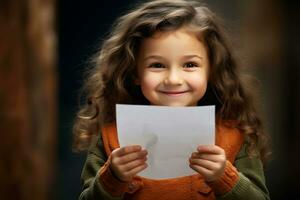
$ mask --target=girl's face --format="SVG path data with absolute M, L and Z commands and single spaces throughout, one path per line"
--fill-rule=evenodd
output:
M 138 76 L 136 83 L 140 85 L 143 94 L 152 105 L 177 106 L 196 106 L 198 101 L 203 97 L 206 91 L 209 73 L 209 63 L 206 49 L 203 43 L 193 33 L 189 32 L 184 28 L 181 28 L 175 31 L 165 32 L 156 32 L 153 37 L 144 39 L 141 45 L 138 57 L 137 58 L 137 66 Z

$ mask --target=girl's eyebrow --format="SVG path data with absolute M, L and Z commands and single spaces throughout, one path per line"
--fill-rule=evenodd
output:
M 203 60 L 203 57 L 195 54 L 196 55 L 192 54 L 194 55 L 185 55 L 182 57 L 188 59 L 196 57 L 197 58 Z
M 182 56 L 184 59 L 188 59 L 195 58 L 195 57 L 199 59 L 203 60 L 203 56 L 202 58 L 201 56 L 194 54 L 190 55 L 186 55 Z M 149 55 L 151 56 L 147 56 L 142 60 L 146 61 L 145 60 L 153 58 L 151 59 L 164 59 L 164 57 L 159 55 Z
M 155 55 L 149 55 L 151 56 L 146 56 L 143 60 L 145 61 L 149 59 L 164 59 L 164 57 L 163 56 Z

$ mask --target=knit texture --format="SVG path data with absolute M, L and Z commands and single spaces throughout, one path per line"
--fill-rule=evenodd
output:
M 124 199 L 139 200 L 137 199 L 152 200 L 155 196 L 159 196 L 161 200 L 194 199 L 215 199 L 215 195 L 223 194 L 231 190 L 238 180 L 238 174 L 236 169 L 231 163 L 233 162 L 243 143 L 243 136 L 235 129 L 230 129 L 224 126 L 218 126 L 216 133 L 216 144 L 225 150 L 227 161 L 224 174 L 217 180 L 207 184 L 201 175 L 197 174 L 189 176 L 169 179 L 157 180 L 147 179 L 142 177 L 136 176 L 131 183 L 125 183 L 115 178 L 108 167 L 110 161 L 108 160 L 106 164 L 101 168 L 99 177 L 104 188 L 112 197 L 124 195 Z M 102 127 L 102 138 L 106 154 L 109 156 L 114 149 L 119 147 L 116 125 L 113 123 Z

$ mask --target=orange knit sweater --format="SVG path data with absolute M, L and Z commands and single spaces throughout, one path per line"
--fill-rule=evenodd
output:
M 139 200 L 154 200 L 158 198 L 161 200 L 179 200 L 186 199 L 193 200 L 215 199 L 215 195 L 223 194 L 231 190 L 238 180 L 238 172 L 232 164 L 243 143 L 243 136 L 235 129 L 230 129 L 223 126 L 218 126 L 216 132 L 216 144 L 225 150 L 227 161 L 224 174 L 217 180 L 213 182 L 206 183 L 200 174 L 176 178 L 159 180 L 148 179 L 138 176 L 135 177 L 132 182 L 123 182 L 115 178 L 109 169 L 110 156 L 104 166 L 101 167 L 100 172 L 100 181 L 105 190 L 112 196 L 120 196 L 124 194 L 124 199 Z M 110 124 L 102 127 L 102 138 L 106 154 L 109 156 L 114 149 L 119 147 L 116 125 L 114 124 Z

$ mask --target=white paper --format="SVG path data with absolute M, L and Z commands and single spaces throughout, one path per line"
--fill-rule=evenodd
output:
M 190 168 L 188 160 L 192 152 L 196 151 L 198 145 L 206 145 L 215 144 L 215 106 L 181 107 L 155 106 L 129 105 L 122 105 L 118 104 L 116 108 L 116 115 L 118 136 L 120 147 L 137 144 L 148 150 L 147 168 L 137 175 L 152 179 L 158 179 L 173 178 L 195 174 L 196 172 Z

